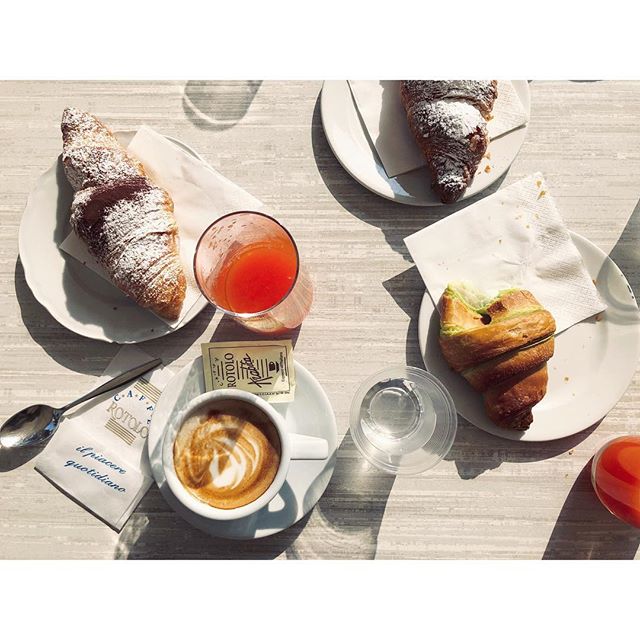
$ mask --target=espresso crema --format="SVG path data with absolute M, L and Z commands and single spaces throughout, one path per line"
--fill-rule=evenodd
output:
M 279 468 L 281 452 L 279 436 L 273 422 L 259 409 L 245 402 L 224 400 L 191 415 L 182 425 L 175 439 L 173 452 L 175 469 L 179 479 L 188 491 L 201 501 L 219 509 L 232 509 L 251 503 L 263 494 L 271 484 Z

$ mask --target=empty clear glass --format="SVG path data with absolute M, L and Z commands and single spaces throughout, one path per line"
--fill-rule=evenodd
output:
M 393 366 L 379 371 L 364 381 L 356 392 L 351 405 L 350 422 L 351 435 L 358 449 L 367 460 L 376 467 L 393 474 L 419 474 L 435 466 L 449 451 L 454 441 L 457 427 L 457 414 L 451 397 L 440 381 L 424 370 L 405 366 Z

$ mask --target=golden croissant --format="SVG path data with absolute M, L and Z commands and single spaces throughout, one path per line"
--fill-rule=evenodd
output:
M 532 409 L 546 394 L 548 377 L 547 362 L 554 353 L 555 319 L 528 290 L 516 289 L 502 291 L 494 298 L 488 299 L 462 285 L 450 285 L 442 295 L 441 310 L 440 346 L 446 360 L 453 369 L 464 376 L 474 389 L 483 393 L 485 410 L 489 418 L 498 426 L 525 431 L 533 421 Z
M 63 166 L 68 180 L 75 191 L 71 211 L 71 224 L 75 232 L 87 245 L 90 252 L 109 275 L 113 283 L 140 305 L 169 320 L 179 318 L 186 291 L 186 280 L 178 249 L 178 229 L 173 213 L 173 203 L 168 193 L 152 183 L 146 175 L 142 164 L 131 156 L 102 122 L 87 112 L 67 108 L 63 113 L 61 126 L 63 139 Z

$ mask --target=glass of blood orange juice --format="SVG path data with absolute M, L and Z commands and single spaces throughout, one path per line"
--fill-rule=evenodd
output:
M 633 526 L 640 528 L 640 436 L 629 435 L 615 438 L 604 444 L 596 454 L 592 462 L 591 478 L 593 486 L 598 497 L 605 507 L 615 516 Z
M 250 211 L 241 211 L 228 214 L 218 219 L 206 229 L 198 241 L 194 258 L 194 271 L 197 283 L 204 296 L 214 305 L 246 327 L 256 332 L 273 335 L 287 332 L 300 325 L 308 313 L 313 299 L 313 288 L 310 277 L 300 263 L 298 250 L 294 239 L 284 226 L 268 215 Z

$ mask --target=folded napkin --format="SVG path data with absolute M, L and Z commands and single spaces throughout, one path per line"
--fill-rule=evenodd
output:
M 541 173 L 536 173 L 453 214 L 406 238 L 405 242 L 433 300 L 437 304 L 448 283 L 462 280 L 492 295 L 503 289 L 518 287 L 529 290 L 553 315 L 559 332 L 606 309 L 545 184 Z
M 209 225 L 224 214 L 241 210 L 265 211 L 261 202 L 223 176 L 203 161 L 196 158 L 149 127 L 142 125 L 128 146 L 128 151 L 143 163 L 148 174 L 155 183 L 167 190 L 174 202 L 174 212 L 179 231 L 181 260 L 187 280 L 187 292 L 180 317 L 175 321 L 160 318 L 172 327 L 179 326 L 192 306 L 202 298 L 196 283 L 193 268 L 193 258 L 198 239 Z M 85 244 L 72 231 L 59 246 L 62 250 L 77 259 L 107 280 L 109 276 L 89 253 Z
M 117 530 L 121 529 L 151 484 L 152 476 L 145 445 L 152 415 L 162 390 L 173 374 L 161 368 L 148 373 L 112 394 L 105 395 L 88 402 L 64 419 L 55 435 L 37 460 L 35 468 L 65 493 L 75 499 L 83 506 Z M 150 360 L 150 356 L 137 347 L 128 345 L 121 348 L 98 381 L 96 387 L 125 371 Z
M 426 161 L 411 132 L 400 96 L 400 81 L 349 81 L 350 88 L 370 139 L 373 143 L 387 175 L 393 177 L 426 165 Z M 498 95 L 492 111 L 492 118 L 487 125 L 490 139 L 494 139 L 512 130 L 525 125 L 528 119 L 527 113 L 511 81 L 498 81 Z

